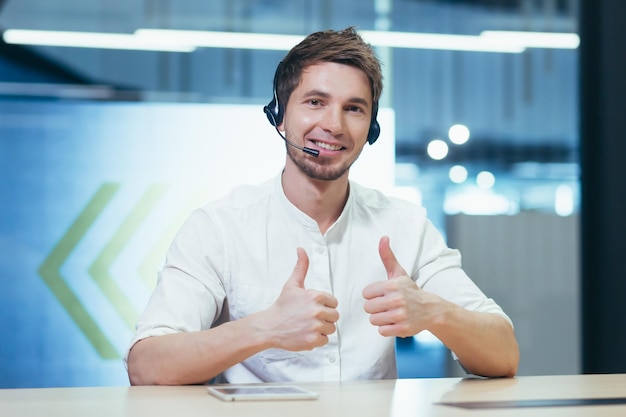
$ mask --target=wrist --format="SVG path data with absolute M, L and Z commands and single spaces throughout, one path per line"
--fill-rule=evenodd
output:
M 443 335 L 453 330 L 454 324 L 458 323 L 458 319 L 461 307 L 444 299 L 437 297 L 436 307 L 432 310 L 434 313 L 431 319 L 431 325 L 428 330 L 436 336 Z
M 279 347 L 273 330 L 274 324 L 270 314 L 266 311 L 261 311 L 241 319 L 247 321 L 247 333 L 246 337 L 249 337 L 254 345 L 256 346 L 259 351 L 277 347 Z

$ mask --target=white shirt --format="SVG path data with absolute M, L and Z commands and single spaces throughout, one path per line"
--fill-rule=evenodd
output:
M 494 301 L 486 297 L 462 270 L 459 252 L 447 247 L 441 235 L 427 219 L 424 209 L 406 201 L 387 197 L 377 191 L 363 187 L 351 181 L 349 197 L 341 215 L 325 234 L 321 233 L 316 222 L 291 204 L 285 196 L 279 176 L 258 186 L 240 186 L 227 196 L 193 212 L 176 237 L 169 251 L 156 288 L 138 322 L 136 332 L 130 346 L 144 338 L 172 333 L 199 331 L 267 309 L 274 303 L 297 261 L 296 247 L 303 247 L 310 258 L 304 287 L 325 291 L 338 298 L 339 319 L 336 332 L 329 336 L 329 344 L 311 351 L 293 352 L 277 349 L 263 351 L 225 371 L 223 376 L 227 382 L 236 383 L 271 381 L 317 381 L 397 378 L 393 337 L 382 337 L 363 309 L 362 289 L 370 283 L 388 279 L 378 252 L 379 239 L 384 235 L 389 236 L 392 250 L 400 263 L 422 289 L 436 294 L 469 310 L 499 314 L 511 321 Z

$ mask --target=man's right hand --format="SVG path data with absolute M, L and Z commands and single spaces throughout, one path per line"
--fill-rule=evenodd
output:
M 271 337 L 273 347 L 291 351 L 310 350 L 328 343 L 328 336 L 336 331 L 336 323 L 339 317 L 337 309 L 338 301 L 333 295 L 326 292 L 308 289 L 305 288 L 304 283 L 309 264 L 308 256 L 304 249 L 299 247 L 297 250 L 298 260 L 290 277 L 284 285 L 279 297 L 264 315 L 267 320 L 266 327 L 271 333 Z
M 298 259 L 290 278 L 286 281 L 278 298 L 269 309 L 202 331 L 176 333 L 142 339 L 134 345 L 129 354 L 128 363 L 129 375 L 132 385 L 158 384 L 163 385 L 175 385 L 203 383 L 229 368 L 268 348 L 277 348 L 292 351 L 310 350 L 328 343 L 328 336 L 337 330 L 335 324 L 339 318 L 337 298 L 328 293 L 304 288 L 304 282 L 309 263 L 308 257 L 303 248 L 297 248 Z

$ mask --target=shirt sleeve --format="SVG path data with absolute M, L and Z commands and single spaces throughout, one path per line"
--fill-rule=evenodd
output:
M 420 258 L 412 275 L 418 285 L 424 290 L 435 294 L 468 310 L 473 311 L 497 314 L 505 319 L 513 326 L 512 321 L 495 301 L 484 294 L 462 268 L 461 255 L 459 251 L 448 247 L 440 234 L 430 222 L 426 220 L 422 240 L 422 250 Z
M 511 319 L 495 301 L 485 295 L 466 273 L 462 268 L 461 254 L 458 250 L 449 248 L 440 233 L 430 222 L 426 221 L 423 235 L 421 259 L 412 275 L 417 284 L 424 290 L 435 294 L 468 310 L 472 311 L 495 314 L 503 318 L 513 327 L 513 323 Z M 463 366 L 454 352 L 450 351 L 451 357 L 459 364 L 466 374 L 470 374 L 468 370 Z
M 225 254 L 223 241 L 219 229 L 211 219 L 208 212 L 200 209 L 193 212 L 177 234 L 167 254 L 165 263 L 159 274 L 157 285 L 151 296 L 145 309 L 138 319 L 135 332 L 125 356 L 125 363 L 132 346 L 139 341 L 149 337 L 175 333 L 197 331 L 210 328 L 221 315 L 225 297 L 225 292 L 223 283 L 224 259 Z

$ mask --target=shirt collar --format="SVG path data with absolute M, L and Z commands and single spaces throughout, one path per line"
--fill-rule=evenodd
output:
M 282 184 L 282 172 L 275 177 L 275 185 L 280 204 L 288 215 L 292 217 L 306 228 L 312 230 L 319 232 L 319 228 L 316 221 L 298 208 L 292 203 L 289 200 L 286 196 Z M 352 182 L 349 182 L 349 188 L 347 201 L 340 215 L 333 225 L 328 229 L 327 233 L 337 227 L 337 225 L 344 222 L 354 199 Z

